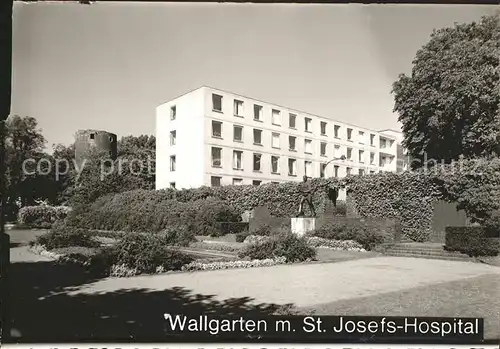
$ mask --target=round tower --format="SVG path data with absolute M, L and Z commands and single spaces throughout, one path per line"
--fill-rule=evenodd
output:
M 92 149 L 96 149 L 108 152 L 109 156 L 114 160 L 117 156 L 117 135 L 106 131 L 98 130 L 78 130 L 75 136 L 75 159 L 77 164 L 79 165 L 82 163 L 86 153 Z

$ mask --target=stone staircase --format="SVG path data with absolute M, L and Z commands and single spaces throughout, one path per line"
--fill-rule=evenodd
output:
M 473 261 L 473 258 L 459 252 L 453 252 L 447 251 L 443 248 L 443 244 L 437 243 L 427 243 L 405 242 L 401 242 L 391 245 L 387 245 L 382 252 L 386 255 L 390 256 L 403 257 L 417 258 L 436 259 L 456 261 Z

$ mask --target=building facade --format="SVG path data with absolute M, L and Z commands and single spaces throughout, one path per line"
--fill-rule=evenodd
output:
M 391 130 L 380 132 L 307 113 L 204 86 L 158 106 L 156 112 L 156 189 L 172 188 L 180 189 L 204 186 L 239 185 L 258 185 L 272 182 L 301 181 L 304 174 L 310 177 L 343 177 L 349 174 L 363 175 L 383 171 L 397 171 L 398 135 Z

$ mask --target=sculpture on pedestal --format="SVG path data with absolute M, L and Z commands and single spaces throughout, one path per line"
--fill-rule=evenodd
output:
M 299 211 L 297 215 L 297 217 L 303 217 L 304 215 L 303 209 L 304 203 L 307 203 L 310 209 L 313 216 L 314 217 L 316 217 L 316 212 L 312 201 L 313 197 L 314 191 L 311 185 L 311 182 L 308 181 L 308 177 L 304 174 L 303 179 L 303 180 L 300 185 L 299 189 L 302 195 L 299 207 Z

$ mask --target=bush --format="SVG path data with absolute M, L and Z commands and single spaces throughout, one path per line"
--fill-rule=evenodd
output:
M 165 243 L 165 238 L 159 235 L 126 234 L 112 249 L 110 254 L 114 260 L 114 264 L 123 265 L 130 269 L 135 269 L 141 273 L 154 273 L 159 266 L 167 270 L 179 270 L 183 265 L 191 262 L 193 258 L 182 252 L 173 248 Z
M 235 239 L 236 237 L 236 242 L 243 243 L 248 236 L 250 236 L 250 233 L 248 232 L 244 232 L 236 234 Z
M 249 223 L 245 222 L 216 222 L 215 225 L 215 230 L 209 235 L 212 237 L 217 237 L 224 236 L 230 234 L 238 234 L 242 233 L 247 232 L 249 227 Z
M 275 259 L 283 256 L 287 262 L 300 262 L 315 258 L 316 254 L 315 249 L 307 245 L 307 243 L 304 238 L 300 238 L 291 233 L 280 233 L 282 234 L 272 235 L 268 240 L 261 243 L 251 244 L 246 247 L 239 253 L 239 257 L 243 258 L 247 257 L 251 259 Z
M 319 247 L 337 250 L 354 251 L 365 251 L 362 245 L 352 240 L 336 240 L 326 239 L 314 236 L 305 238 L 309 246 L 317 248 Z
M 334 240 L 345 240 L 343 241 L 351 240 L 357 242 L 366 250 L 371 250 L 376 246 L 384 242 L 385 240 L 385 236 L 377 226 L 362 220 L 351 219 L 343 222 L 336 222 L 324 225 L 315 231 L 311 233 L 311 235 L 325 239 Z
M 272 232 L 272 229 L 270 225 L 266 224 L 263 224 L 252 230 L 250 231 L 250 235 L 261 236 L 271 236 Z
M 178 225 L 176 226 L 170 226 L 163 230 L 159 234 L 162 238 L 163 243 L 168 245 L 181 246 L 188 246 L 192 242 L 196 241 L 195 235 L 193 231 L 188 229 L 187 225 Z
M 498 240 L 490 237 L 490 233 L 487 228 L 479 226 L 470 226 L 466 227 L 445 227 L 446 238 L 445 249 L 451 251 L 458 251 L 462 253 L 467 254 L 472 257 L 483 256 L 495 256 L 499 254 L 499 247 Z
M 84 247 L 99 247 L 100 243 L 94 239 L 92 235 L 87 230 L 78 228 L 68 227 L 60 224 L 57 228 L 53 229 L 48 233 L 37 237 L 32 243 L 33 244 L 43 245 L 48 250 L 59 248 L 71 247 L 75 246 Z
M 237 222 L 241 221 L 241 217 L 232 206 L 218 199 L 212 198 L 206 198 L 208 199 L 199 200 L 192 203 L 193 207 L 196 211 L 194 219 L 193 226 L 196 235 L 209 235 L 219 230 L 221 228 L 215 223 L 220 222 Z
M 66 206 L 58 206 L 40 205 L 38 206 L 27 206 L 20 209 L 18 213 L 18 223 L 24 226 L 31 228 L 50 229 L 53 223 L 59 220 L 64 220 L 68 214 L 72 210 Z

